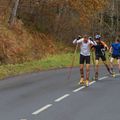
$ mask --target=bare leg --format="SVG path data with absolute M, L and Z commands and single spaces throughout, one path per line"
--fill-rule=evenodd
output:
M 98 77 L 98 73 L 99 65 L 99 60 L 96 60 L 95 63 L 96 64 L 95 71 L 95 78 L 97 81 Z
M 110 74 L 112 74 L 112 72 L 111 72 L 109 67 L 106 61 L 103 61 L 103 62 L 107 69 Z
M 80 64 L 80 71 L 81 79 L 85 80 L 84 79 L 84 64 Z
M 120 72 L 120 59 L 118 59 L 118 64 L 119 74 Z
M 90 70 L 90 64 L 86 64 L 86 80 L 89 80 Z
M 113 71 L 113 62 L 114 58 L 111 58 L 110 61 L 110 66 L 112 73 Z

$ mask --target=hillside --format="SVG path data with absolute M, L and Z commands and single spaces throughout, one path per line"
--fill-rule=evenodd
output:
M 87 34 L 92 35 L 96 33 L 100 33 L 104 36 L 110 37 L 106 39 L 108 39 L 112 36 L 108 34 L 111 33 L 112 28 L 111 25 L 110 21 L 114 21 L 115 22 L 113 23 L 118 23 L 113 20 L 115 19 L 110 20 L 106 10 L 110 6 L 112 6 L 112 1 L 110 0 L 86 0 L 82 1 L 66 0 L 45 0 L 47 1 L 37 0 L 32 1 L 30 0 L 1 0 L 0 3 L 0 55 L 0 59 L 1 63 L 20 63 L 33 60 L 40 59 L 49 54 L 52 54 L 64 51 L 64 47 L 66 51 L 70 51 L 72 50 L 68 48 L 68 45 L 71 45 L 71 41 L 78 35 L 82 35 L 85 33 L 89 33 Z M 11 28 L 10 23 L 10 19 L 12 16 L 15 20 L 14 23 Z M 120 27 L 118 27 L 112 32 L 118 31 Z M 14 6 L 16 2 L 18 2 L 18 6 Z M 116 24 L 112 27 L 115 28 Z
M 35 59 L 39 59 L 47 55 L 47 54 L 51 54 L 55 53 L 56 47 L 53 38 L 48 35 L 42 34 L 44 33 L 32 32 L 32 33 L 25 28 L 23 23 L 19 20 L 17 20 L 17 21 L 11 30 L 5 22 L 1 22 L 0 27 L 0 61 L 3 63 L 19 63 L 32 60 Z

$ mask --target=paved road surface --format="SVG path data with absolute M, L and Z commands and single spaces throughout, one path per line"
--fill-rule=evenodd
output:
M 15 77 L 0 81 L 0 120 L 120 120 L 120 77 L 118 76 L 115 78 L 111 78 L 113 77 L 106 76 L 107 72 L 105 68 L 101 66 L 100 71 L 100 80 L 97 82 L 91 82 L 91 86 L 86 88 L 87 87 L 82 87 L 77 85 L 77 84 L 79 80 L 79 68 L 74 68 L 72 74 L 71 79 L 69 82 L 67 79 L 67 73 L 68 69 L 52 70 L 50 71 L 34 73 Z M 93 74 L 93 69 L 91 67 L 91 79 Z

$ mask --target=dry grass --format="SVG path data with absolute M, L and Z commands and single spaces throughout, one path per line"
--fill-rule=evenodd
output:
M 3 63 L 19 63 L 36 59 L 40 59 L 41 58 L 47 54 L 54 54 L 54 53 L 56 50 L 53 40 L 49 35 L 41 34 L 43 33 L 31 33 L 24 27 L 23 23 L 19 20 L 18 19 L 12 28 L 10 28 L 2 21 L 0 24 L 0 61 Z
M 63 54 L 55 55 L 49 55 L 45 58 L 40 60 L 36 60 L 28 62 L 25 62 L 21 64 L 17 64 L 13 65 L 14 64 L 2 65 L 0 67 L 0 79 L 7 78 L 5 77 L 10 77 L 15 75 L 19 75 L 25 73 L 35 72 L 38 71 L 51 69 L 58 68 L 69 67 L 71 64 L 73 58 L 73 54 L 71 53 L 64 54 L 63 52 Z M 79 56 L 77 53 L 76 58 L 76 60 L 74 65 L 76 66 L 80 64 L 77 64 L 80 62 L 78 62 L 79 60 Z

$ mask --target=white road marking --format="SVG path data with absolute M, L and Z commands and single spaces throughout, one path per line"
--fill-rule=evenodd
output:
M 91 85 L 95 83 L 97 81 L 93 81 L 88 84 Z
M 28 120 L 26 119 L 19 119 L 22 120 Z
M 109 77 L 107 76 L 103 77 L 98 79 L 101 80 L 103 80 Z
M 74 90 L 73 91 L 74 93 L 79 91 L 85 88 L 85 86 L 83 86 Z
M 32 113 L 32 115 L 36 115 L 46 110 L 53 105 L 51 104 L 49 104 L 45 106 L 36 111 Z
M 83 86 L 74 90 L 73 91 L 74 93 L 79 91 L 85 88 L 85 86 Z M 97 81 L 93 81 L 89 83 L 89 86 L 95 83 Z
M 69 94 L 65 94 L 65 95 L 55 100 L 54 102 L 59 102 L 64 99 L 68 97 L 69 96 L 71 95 Z
M 115 76 L 119 76 L 120 74 L 118 73 L 119 74 L 115 74 Z
M 49 104 L 47 105 L 32 113 L 32 115 L 37 115 L 42 112 L 46 110 L 53 105 L 51 104 Z M 65 94 L 65 95 L 53 101 L 55 102 L 59 102 L 64 99 L 68 97 L 69 96 L 71 95 L 69 94 Z M 85 88 L 85 86 L 83 86 L 74 90 L 73 91 L 74 93 L 79 91 Z M 105 76 L 98 79 L 99 80 L 103 80 L 109 77 L 107 76 Z M 95 81 L 93 81 L 89 83 L 89 86 L 97 82 Z M 23 120 L 28 120 L 26 119 L 20 119 Z M 116 74 L 116 75 L 120 75 L 120 74 Z

